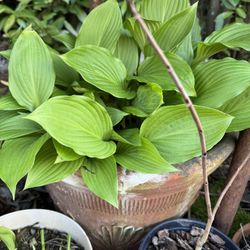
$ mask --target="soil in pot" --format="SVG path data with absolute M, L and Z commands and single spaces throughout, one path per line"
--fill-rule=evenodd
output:
M 158 231 L 157 235 L 152 238 L 152 242 L 150 246 L 149 246 L 147 250 L 191 250 L 195 249 L 196 243 L 199 237 L 203 232 L 204 230 L 197 227 L 191 227 L 193 228 L 189 231 L 184 231 L 180 230 L 174 231 L 170 231 L 166 229 L 160 230 Z M 228 250 L 226 249 L 224 240 L 222 239 L 218 236 L 212 233 L 210 233 L 209 238 L 207 242 L 203 247 L 203 250 Z
M 41 231 L 41 229 L 37 227 L 33 226 L 29 226 L 15 231 L 14 232 L 16 236 L 16 241 L 17 249 L 20 250 L 34 250 L 32 249 L 38 250 L 42 250 Z M 44 235 L 44 241 L 46 250 L 67 250 L 68 239 L 68 235 L 65 233 L 60 232 L 55 230 L 43 229 Z M 84 248 L 78 245 L 75 241 L 71 239 L 70 242 L 70 249 L 73 250 L 84 250 Z M 6 250 L 6 246 L 1 242 L 0 243 L 0 250 Z
M 245 236 L 244 238 L 243 236 L 240 242 L 240 249 L 245 250 L 250 250 L 250 236 Z

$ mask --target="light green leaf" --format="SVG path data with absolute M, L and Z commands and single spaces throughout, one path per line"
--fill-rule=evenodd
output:
M 15 110 L 21 110 L 25 108 L 21 107 L 11 95 L 9 92 L 8 94 L 0 97 L 0 110 L 4 110 L 8 111 Z
M 57 159 L 56 159 L 55 163 L 58 163 L 68 161 L 74 161 L 80 159 L 78 158 L 82 158 L 83 157 L 77 154 L 70 148 L 66 147 L 59 143 L 55 140 L 53 138 L 53 143 L 55 148 L 58 155 Z
M 121 98 L 125 98 L 129 99 L 134 97 L 134 92 L 129 91 L 127 88 L 126 76 L 127 76 L 126 68 L 120 60 L 112 56 L 112 54 L 106 49 L 90 45 L 80 47 L 76 48 L 62 56 L 62 59 L 70 66 L 80 73 L 85 80 L 96 87 L 111 94 L 116 97 Z
M 137 22 L 132 18 L 128 18 L 126 21 L 125 25 L 130 31 L 138 45 L 142 51 L 143 51 L 146 44 L 148 44 L 148 42 L 147 38 L 144 33 L 139 23 Z M 156 21 L 152 21 L 144 20 L 145 23 L 151 32 L 152 33 L 153 33 L 157 30 L 158 30 L 161 25 L 161 22 Z
M 148 114 L 136 107 L 132 106 L 125 106 L 124 108 L 123 106 L 123 111 L 124 111 L 129 114 L 139 117 L 147 117 L 148 115 Z
M 9 48 L 8 50 L 0 51 L 0 56 L 3 56 L 5 59 L 9 60 L 11 52 L 11 51 Z
M 81 168 L 81 172 L 84 182 L 93 193 L 102 199 L 106 201 L 115 207 L 118 207 L 118 186 L 117 169 L 116 162 L 113 156 L 102 160 L 96 159 L 86 159 L 84 163 L 85 168 Z
M 227 132 L 240 131 L 246 129 L 250 127 L 250 88 L 244 91 L 244 92 L 232 99 L 231 99 L 227 102 L 221 107 L 219 109 L 224 112 L 234 117 L 234 118 L 227 131 Z
M 26 135 L 32 134 L 33 133 L 40 132 L 40 134 L 43 130 L 42 129 L 39 125 L 32 121 L 26 119 L 25 120 L 23 115 L 17 115 L 19 116 L 12 117 L 0 123 L 0 140 L 7 140 L 12 139 Z
M 172 166 L 165 160 L 161 156 L 158 151 L 152 143 L 145 138 L 142 138 L 142 146 L 135 146 L 127 144 L 121 143 L 118 144 L 117 152 L 115 155 L 116 161 L 123 167 L 129 170 L 136 171 L 144 173 L 161 173 L 174 172 L 179 171 Z
M 130 129 L 126 129 L 117 131 L 118 132 L 113 131 L 112 138 L 113 140 L 124 143 L 129 144 L 136 146 L 140 146 L 141 144 L 140 132 L 138 128 L 134 128 Z
M 185 105 L 177 105 L 175 106 L 170 106 L 162 107 L 152 115 L 145 120 L 144 121 L 141 127 L 141 136 L 145 137 L 152 142 L 166 160 L 171 163 L 178 163 L 183 162 L 201 154 L 200 142 L 196 126 L 189 111 Z M 210 149 L 221 140 L 225 133 L 233 118 L 232 117 L 221 112 L 207 107 L 195 106 L 199 116 L 205 133 L 207 149 Z
M 170 76 L 167 71 L 165 67 L 157 55 L 152 57 L 147 58 L 140 66 L 138 70 L 138 75 L 134 78 L 140 82 L 151 83 L 155 83 L 161 86 L 163 90 L 176 90 L 175 84 Z M 181 81 L 185 89 L 190 96 L 197 96 L 194 88 L 195 82 L 194 78 L 193 73 L 190 67 L 183 59 L 176 55 L 171 53 L 166 53 L 166 55 L 175 70 Z
M 83 158 L 73 161 L 69 161 L 55 164 L 55 162 L 57 155 L 52 143 L 50 141 L 46 143 L 38 154 L 35 161 L 33 168 L 29 171 L 25 185 L 25 189 L 37 187 L 46 185 L 63 180 L 68 176 L 76 172 L 80 167 L 83 162 Z
M 77 154 L 90 157 L 94 157 L 102 159 L 109 157 L 115 152 L 116 146 L 114 142 L 110 140 L 112 133 L 112 122 L 105 108 L 88 97 L 80 96 L 65 96 L 61 97 L 56 97 L 52 98 L 39 107 L 30 115 L 27 118 L 39 123 L 51 136 L 61 144 L 74 150 Z
M 51 52 L 51 55 L 53 60 L 54 68 L 56 76 L 55 84 L 63 86 L 68 87 L 75 81 L 78 81 L 80 77 L 79 76 L 77 72 L 70 67 L 61 59 L 60 55 L 56 54 L 53 52 Z
M 183 59 L 189 64 L 191 64 L 193 60 L 194 54 L 194 52 L 192 44 L 192 34 L 189 34 L 183 41 L 182 43 L 177 49 L 175 53 Z
M 15 111 L 10 111 L 0 110 L 0 124 L 1 124 L 7 120 L 18 115 L 19 114 Z
M 63 33 L 61 33 L 57 35 L 53 36 L 54 39 L 59 42 L 63 44 L 64 44 L 65 47 L 69 50 L 73 49 L 75 44 L 75 37 L 69 33 L 67 32 Z
M 16 248 L 15 244 L 16 240 L 15 233 L 11 230 L 7 228 L 0 226 L 0 241 L 2 241 L 4 243 L 8 250 L 15 250 Z
M 192 30 L 195 20 L 196 16 L 197 4 L 194 4 L 194 5 L 179 13 L 171 18 L 165 23 L 157 30 L 155 31 L 153 35 L 163 51 L 167 52 L 173 49 L 182 42 L 185 38 Z M 145 54 L 148 56 L 155 54 L 151 46 L 147 45 L 145 49 Z
M 139 60 L 139 53 L 138 48 L 133 38 L 128 35 L 128 34 L 125 33 L 120 36 L 120 37 L 115 50 L 114 55 L 122 61 L 125 66 L 127 70 L 129 75 L 133 75 L 137 68 Z
M 0 4 L 0 14 L 4 13 L 9 14 L 13 14 L 14 12 L 11 8 L 3 4 Z
M 220 30 L 214 32 L 209 36 L 205 39 L 205 41 L 198 44 L 198 46 L 195 59 L 194 64 L 197 64 L 202 61 L 216 54 L 217 53 L 222 51 L 228 48 L 241 48 L 245 50 L 250 51 L 250 24 L 239 23 L 236 23 L 229 25 Z
M 226 102 L 231 99 L 237 96 L 245 90 L 250 86 L 250 64 L 246 61 L 241 61 L 230 58 L 226 58 L 221 60 L 212 60 L 206 63 L 199 65 L 195 68 L 194 72 L 196 83 L 196 87 L 197 97 L 193 100 L 195 104 L 200 105 L 216 108 L 220 107 Z
M 144 0 L 141 2 L 140 9 L 140 13 L 143 18 L 147 20 L 157 21 L 164 22 L 170 19 L 171 17 L 189 7 L 189 1 L 187 0 L 174 0 L 176 1 L 170 0 Z
M 14 199 L 15 193 L 17 183 L 26 175 L 33 166 L 37 154 L 43 145 L 50 137 L 46 134 L 40 137 L 34 136 L 24 137 L 7 141 L 3 145 L 0 151 L 0 160 L 1 164 L 0 169 L 0 178 L 3 180 L 10 190 Z
M 105 107 L 111 118 L 113 125 L 114 126 L 118 124 L 124 117 L 128 115 L 129 114 L 118 109 L 111 107 Z
M 3 29 L 6 34 L 12 27 L 15 23 L 15 21 L 16 19 L 14 14 L 13 14 L 9 16 L 5 22 L 4 27 Z
M 132 107 L 125 107 L 125 110 L 130 111 L 135 114 L 133 110 L 137 109 L 141 111 L 137 112 L 136 113 L 140 115 L 141 112 L 147 116 L 149 115 L 157 109 L 163 104 L 163 95 L 162 90 L 160 86 L 152 83 L 153 84 L 149 84 L 142 86 L 140 86 L 137 91 L 137 95 L 135 99 L 134 99 L 132 103 Z
M 52 93 L 54 86 L 55 79 L 55 75 L 53 67 L 53 63 L 51 58 L 50 53 L 46 46 L 42 40 L 35 31 L 29 29 L 25 29 L 18 38 L 11 53 L 9 65 L 9 87 L 12 95 L 21 106 L 25 107 L 31 111 L 40 105 L 48 99 Z
M 115 50 L 116 44 L 119 38 L 122 27 L 122 18 L 120 10 L 117 1 L 110 0 L 100 5 L 91 12 L 85 19 L 81 28 L 78 36 L 76 42 L 76 47 L 84 45 L 95 45 L 109 49 L 112 53 Z

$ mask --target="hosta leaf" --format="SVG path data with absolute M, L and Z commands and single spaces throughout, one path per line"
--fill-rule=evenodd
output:
M 179 13 L 171 18 L 165 23 L 157 30 L 153 34 L 156 40 L 160 46 L 162 50 L 167 52 L 173 49 L 184 40 L 184 39 L 192 30 L 193 25 L 195 21 L 196 16 L 197 4 L 194 4 L 194 5 Z M 145 49 L 145 54 L 148 56 L 154 54 L 153 48 L 149 45 L 147 45 Z
M 117 42 L 119 38 L 122 27 L 122 18 L 120 10 L 117 2 L 112 0 L 108 0 L 108 1 L 100 5 L 91 12 L 85 19 L 81 28 L 78 36 L 76 42 L 76 47 L 89 44 L 95 45 L 109 49 L 110 51 L 114 51 Z
M 136 171 L 144 173 L 162 173 L 173 172 L 178 171 L 165 160 L 161 156 L 158 151 L 152 143 L 145 138 L 142 138 L 142 142 L 141 146 L 135 146 L 127 144 L 121 143 L 118 144 L 117 152 L 115 155 L 116 161 L 123 167 L 129 170 Z
M 152 83 L 153 84 L 149 84 L 142 86 L 140 86 L 137 91 L 137 95 L 135 99 L 134 99 L 132 103 L 133 107 L 125 107 L 125 110 L 130 111 L 133 113 L 134 108 L 135 108 L 141 111 L 147 116 L 151 114 L 153 112 L 159 107 L 163 104 L 163 95 L 162 90 L 160 86 Z
M 117 169 L 116 162 L 113 156 L 102 160 L 96 159 L 85 159 L 84 164 L 85 168 L 81 168 L 81 173 L 85 183 L 88 187 L 94 194 L 108 202 L 115 207 L 118 207 L 118 188 Z
M 12 250 L 16 249 L 15 243 L 16 241 L 15 233 L 11 230 L 7 228 L 0 226 L 0 241 L 2 241 L 4 243 L 8 250 Z
M 156 83 L 161 86 L 163 90 L 176 90 L 175 84 L 158 56 L 157 55 L 152 57 L 148 57 L 140 66 L 138 70 L 138 75 L 134 78 L 140 82 L 151 83 Z M 171 53 L 166 53 L 167 57 L 173 66 L 183 85 L 185 89 L 190 96 L 197 96 L 194 88 L 195 83 L 193 73 L 190 67 L 183 59 L 176 55 Z
M 64 96 L 62 97 L 58 97 L 52 98 L 38 108 L 30 115 L 27 118 L 32 120 L 40 124 L 53 138 L 64 146 L 72 148 L 77 154 L 85 156 L 100 158 L 102 159 L 110 156 L 116 151 L 116 146 L 114 142 L 110 141 L 110 139 L 112 132 L 112 122 L 106 110 L 99 104 L 88 97 L 78 96 Z
M 227 131 L 228 132 L 236 131 L 240 131 L 246 129 L 250 127 L 250 111 L 249 113 L 250 107 L 250 88 L 244 91 L 244 92 L 232 99 L 231 99 L 227 102 L 221 107 L 219 109 L 224 112 L 234 117 L 234 118 Z
M 152 142 L 164 158 L 171 163 L 178 163 L 183 162 L 201 154 L 201 149 L 200 142 L 196 126 L 189 111 L 185 105 L 178 105 L 174 106 L 170 106 L 162 107 L 144 121 L 141 127 L 141 136 L 145 137 Z M 221 140 L 225 133 L 233 118 L 232 117 L 221 112 L 207 107 L 195 106 L 202 123 L 206 139 L 207 148 L 210 149 Z
M 18 115 L 19 114 L 15 111 L 10 111 L 0 110 L 0 124 L 1 124 L 7 120 Z
M 141 145 L 141 143 L 140 132 L 138 128 L 134 128 L 130 129 L 126 129 L 115 132 L 115 130 L 112 135 L 112 139 L 116 141 L 137 146 Z
M 14 198 L 15 194 L 16 186 L 19 180 L 25 176 L 33 166 L 34 162 L 35 162 L 35 158 L 40 149 L 43 145 L 50 137 L 46 134 L 40 137 L 34 136 L 24 137 L 7 141 L 3 145 L 0 151 L 0 160 L 1 164 L 0 169 L 0 179 L 2 179 L 8 187 Z
M 11 95 L 9 92 L 7 95 L 3 96 L 0 97 L 0 110 L 4 110 L 8 111 L 13 110 L 20 110 L 25 108 L 21 107 Z
M 75 81 L 78 81 L 79 79 L 79 74 L 65 63 L 58 54 L 56 54 L 53 52 L 51 52 L 51 54 L 53 61 L 56 77 L 55 83 L 58 85 L 64 86 L 67 87 Z
M 116 97 L 121 98 L 133 98 L 134 93 L 129 91 L 127 88 L 126 78 L 127 74 L 126 69 L 122 62 L 118 59 L 112 56 L 112 54 L 106 49 L 90 45 L 80 47 L 76 48 L 62 56 L 62 59 L 70 66 L 80 73 L 85 80 L 96 87 L 111 94 Z
M 194 52 L 192 42 L 192 37 L 190 33 L 183 41 L 182 43 L 177 49 L 175 53 L 183 59 L 189 64 L 191 64 L 193 60 L 194 54 Z
M 164 22 L 171 18 L 171 17 L 187 8 L 189 5 L 189 1 L 187 0 L 174 0 L 176 1 L 168 0 L 144 0 L 141 2 L 140 9 L 140 13 L 143 18 L 147 20 L 150 20 Z
M 75 44 L 75 37 L 69 33 L 67 32 L 65 33 L 61 33 L 57 35 L 53 36 L 53 38 L 59 42 L 64 44 L 65 47 L 69 50 L 73 49 Z
M 214 32 L 209 36 L 205 39 L 205 41 L 198 44 L 198 46 L 196 56 L 194 63 L 195 64 L 196 64 L 202 61 L 207 58 L 212 56 L 219 52 L 224 50 L 228 48 L 241 48 L 250 51 L 250 24 L 239 23 L 235 23 L 230 25 L 229 25 L 220 30 Z
M 200 105 L 216 108 L 220 107 L 226 102 L 231 99 L 237 96 L 250 86 L 250 64 L 245 61 L 240 61 L 230 58 L 226 58 L 221 60 L 212 60 L 206 63 L 199 65 L 195 68 L 194 72 L 196 83 L 196 87 L 197 97 L 193 100 L 195 104 Z
M 27 135 L 34 133 L 39 132 L 41 133 L 43 131 L 41 127 L 39 125 L 32 121 L 26 119 L 25 120 L 23 115 L 17 115 L 19 116 L 12 117 L 8 119 L 1 123 L 0 124 L 0 140 L 5 140 L 12 139 L 26 135 Z
M 9 65 L 9 87 L 12 95 L 21 106 L 25 107 L 31 111 L 40 105 L 48 99 L 52 93 L 54 86 L 55 79 L 55 75 L 53 67 L 53 64 L 49 50 L 45 44 L 35 31 L 29 29 L 25 29 L 18 38 L 15 44 L 11 53 Z
M 42 186 L 46 185 L 63 180 L 63 179 L 77 171 L 80 167 L 84 159 L 79 159 L 74 161 L 70 161 L 54 164 L 57 157 L 57 154 L 51 142 L 46 143 L 38 154 L 35 161 L 33 168 L 29 171 L 25 185 L 25 189 L 30 188 Z
M 136 107 L 132 106 L 125 106 L 124 108 L 123 106 L 123 111 L 124 111 L 129 114 L 139 117 L 146 117 L 149 115 L 140 109 Z
M 143 51 L 146 44 L 148 44 L 148 42 L 147 38 L 144 33 L 139 23 L 137 22 L 132 18 L 128 18 L 126 21 L 125 26 L 126 24 L 127 29 L 129 29 L 135 40 L 142 51 Z M 151 32 L 152 33 L 153 33 L 157 30 L 158 30 L 161 25 L 161 22 L 155 21 L 144 20 L 145 23 Z
M 124 117 L 128 115 L 129 114 L 118 109 L 111 107 L 105 107 L 111 118 L 113 125 L 114 126 L 118 124 Z
M 132 74 L 136 71 L 139 59 L 139 53 L 138 48 L 133 38 L 128 35 L 128 34 L 125 33 L 120 36 L 120 37 L 115 50 L 114 55 L 122 61 L 126 68 L 129 75 L 134 75 Z
M 77 154 L 70 148 L 64 146 L 59 143 L 55 140 L 53 138 L 53 143 L 57 153 L 58 154 L 57 158 L 55 162 L 56 163 L 67 161 L 74 161 L 80 158 L 82 158 L 83 157 Z

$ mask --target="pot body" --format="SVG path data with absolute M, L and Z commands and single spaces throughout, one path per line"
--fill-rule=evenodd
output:
M 176 166 L 183 171 L 177 173 L 161 174 L 144 174 L 119 170 L 119 210 L 113 207 L 89 191 L 87 187 L 83 184 L 80 176 L 75 175 L 68 178 L 61 182 L 49 185 L 48 190 L 52 198 L 60 209 L 71 216 L 82 225 L 87 232 L 96 250 L 127 250 L 138 249 L 138 245 L 142 237 L 152 225 L 166 219 L 183 215 L 193 203 L 197 197 L 202 184 L 202 176 L 201 161 L 199 157 L 182 164 Z M 233 151 L 235 143 L 235 137 L 231 136 L 225 138 L 213 149 L 208 153 L 208 167 L 209 173 L 213 172 L 230 154 Z
M 242 230 L 241 228 L 239 229 L 238 230 L 234 235 L 233 237 L 233 241 L 239 246 L 242 238 L 244 233 L 245 238 L 246 237 L 250 236 L 250 223 L 247 224 L 242 227 Z
M 82 228 L 74 221 L 68 217 L 60 213 L 53 211 L 41 209 L 27 209 L 29 210 L 24 210 L 13 212 L 0 217 L 0 225 L 9 228 L 13 230 L 26 227 L 38 223 L 38 227 L 49 229 L 53 229 L 58 231 L 67 233 L 80 245 L 86 250 L 91 250 L 93 249 L 89 240 L 86 234 Z
M 178 230 L 189 231 L 191 230 L 193 226 L 205 229 L 206 225 L 207 224 L 197 221 L 193 220 L 181 219 L 176 219 L 178 220 L 173 220 L 164 222 L 158 225 L 151 230 L 146 236 L 142 242 L 139 248 L 139 250 L 147 250 L 150 244 L 153 237 L 156 236 L 158 231 L 163 229 L 167 229 L 170 231 L 176 231 Z M 212 227 L 211 229 L 211 233 L 212 233 L 219 236 L 226 244 L 225 245 L 226 249 L 235 250 L 240 250 L 233 241 L 220 231 L 217 229 Z

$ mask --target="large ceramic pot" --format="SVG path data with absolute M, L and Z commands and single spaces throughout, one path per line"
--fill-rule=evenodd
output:
M 201 161 L 199 157 L 176 166 L 183 171 L 179 173 L 163 174 L 144 174 L 120 170 L 119 175 L 119 210 L 113 207 L 93 194 L 88 189 L 83 183 L 81 177 L 76 175 L 70 177 L 61 182 L 54 184 L 48 186 L 48 190 L 56 204 L 63 212 L 68 214 L 81 224 L 88 234 L 96 250 L 127 250 L 138 249 L 138 244 L 143 236 L 150 227 L 155 224 L 166 219 L 183 215 L 193 203 L 197 197 L 202 184 L 202 178 Z M 230 154 L 233 150 L 235 145 L 235 137 L 230 135 L 226 137 L 208 153 L 208 161 L 207 161 L 209 173 L 213 172 Z

